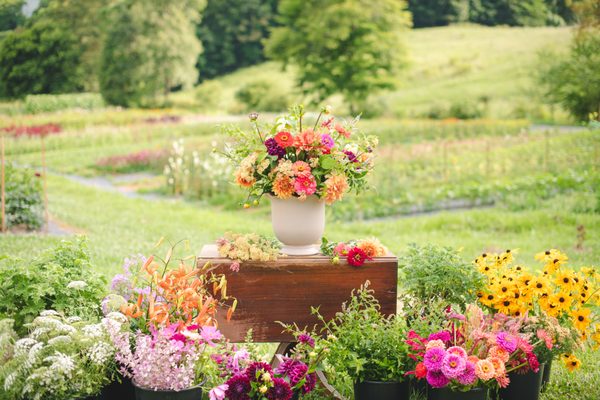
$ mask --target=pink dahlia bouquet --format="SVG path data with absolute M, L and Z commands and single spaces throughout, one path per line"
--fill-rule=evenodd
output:
M 409 371 L 418 379 L 426 379 L 427 383 L 434 388 L 450 387 L 455 390 L 468 390 L 474 387 L 488 385 L 486 386 L 507 387 L 510 382 L 508 373 L 519 370 L 525 372 L 529 370 L 539 371 L 539 363 L 533 351 L 533 346 L 526 337 L 512 330 L 499 329 L 493 318 L 485 315 L 479 307 L 468 304 L 466 314 L 448 313 L 448 328 L 423 338 L 413 332 L 409 333 L 407 342 L 413 351 L 411 358 L 417 362 L 414 371 Z
M 146 334 L 139 331 L 133 334 L 130 330 L 125 315 L 119 314 L 121 319 L 113 318 L 107 328 L 112 341 L 116 349 L 115 357 L 122 375 L 132 379 L 135 385 L 146 389 L 168 391 L 178 391 L 188 389 L 202 384 L 204 380 L 204 372 L 210 360 L 209 349 L 221 341 L 222 335 L 217 329 L 211 326 L 200 327 L 192 325 L 183 328 L 175 324 L 156 328 L 150 327 L 151 334 Z
M 367 176 L 373 167 L 374 161 L 373 151 L 377 143 L 377 138 L 373 136 L 368 137 L 358 133 L 356 127 L 358 117 L 349 122 L 338 121 L 331 115 L 328 107 L 323 108 L 313 124 L 308 125 L 303 119 L 304 111 L 302 106 L 292 107 L 290 114 L 277 118 L 274 124 L 262 125 L 258 123 L 258 113 L 249 114 L 254 128 L 248 133 L 237 128 L 229 128 L 227 132 L 233 141 L 226 146 L 225 155 L 236 164 L 235 179 L 236 183 L 249 191 L 246 207 L 257 203 L 264 194 L 271 195 L 281 199 L 288 199 L 293 197 L 304 198 L 314 195 L 331 204 L 343 198 L 345 194 L 351 190 L 359 191 L 365 188 Z
M 324 356 L 324 350 L 316 348 L 315 338 L 306 333 L 296 333 L 296 339 L 298 343 L 290 357 L 280 357 L 278 366 L 274 367 L 264 362 L 255 360 L 246 349 L 237 349 L 235 346 L 212 356 L 219 368 L 221 378 L 226 382 L 212 389 L 209 394 L 210 400 L 289 400 L 296 394 L 308 394 L 315 388 L 317 378 L 316 371 Z

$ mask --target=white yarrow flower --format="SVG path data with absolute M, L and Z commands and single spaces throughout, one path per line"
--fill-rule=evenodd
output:
M 84 281 L 71 281 L 67 286 L 67 288 L 72 289 L 81 290 L 87 287 L 87 283 Z

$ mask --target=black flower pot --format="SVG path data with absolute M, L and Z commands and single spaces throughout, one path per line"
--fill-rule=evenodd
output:
M 479 387 L 471 389 L 467 391 L 455 391 L 447 387 L 445 388 L 435 388 L 429 387 L 427 391 L 427 399 L 430 400 L 488 400 L 488 389 Z
M 552 362 L 552 358 L 551 360 L 545 363 L 544 365 L 542 378 L 541 387 L 541 392 L 545 391 L 550 381 Z
M 114 381 L 109 385 L 103 388 L 103 389 L 99 396 L 99 400 L 135 400 L 135 390 L 130 378 L 121 377 L 121 381 Z
M 410 387 L 408 381 L 400 382 L 363 381 L 355 383 L 354 388 L 354 400 L 409 400 L 410 394 Z
M 155 391 L 151 389 L 142 388 L 134 384 L 135 388 L 135 400 L 198 400 L 202 398 L 203 391 L 201 387 L 199 386 L 179 391 L 163 391 L 161 390 Z
M 544 364 L 541 364 L 537 373 L 531 371 L 524 374 L 513 372 L 509 374 L 510 383 L 509 383 L 508 387 L 500 389 L 496 395 L 495 400 L 539 400 L 542 379 L 544 368 Z

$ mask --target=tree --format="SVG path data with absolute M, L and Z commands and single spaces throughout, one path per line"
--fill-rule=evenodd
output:
M 139 105 L 144 106 L 164 104 L 169 91 L 176 87 L 186 87 L 194 84 L 198 75 L 195 66 L 198 55 L 201 51 L 201 45 L 195 34 L 195 24 L 199 18 L 200 12 L 204 4 L 202 0 L 118 0 L 109 11 L 109 26 L 101 59 L 100 87 L 102 95 L 108 103 L 125 106 Z
M 264 60 L 263 49 L 263 40 L 268 36 L 269 28 L 273 26 L 276 8 L 276 0 L 209 0 L 202 17 L 202 22 L 198 25 L 197 34 L 202 43 L 204 50 L 198 60 L 198 67 L 200 71 L 200 80 L 209 79 L 219 75 L 233 71 L 238 68 L 256 64 Z
M 591 113 L 598 113 L 600 119 L 600 4 L 595 0 L 580 0 L 573 5 L 580 24 L 572 42 L 568 58 L 562 59 L 554 54 L 547 55 L 542 61 L 548 61 L 540 74 L 539 81 L 546 90 L 545 93 L 550 101 L 560 104 L 576 118 L 581 121 L 589 121 Z
M 550 12 L 544 0 L 471 0 L 469 12 L 470 16 L 470 21 L 486 25 L 533 26 L 542 26 L 546 24 Z
M 22 12 L 22 8 L 26 0 L 0 0 L 0 31 L 12 30 L 23 23 L 25 19 L 25 17 Z
M 409 0 L 408 5 L 409 9 L 413 16 L 413 23 L 415 27 L 444 26 L 452 23 L 468 21 L 469 13 L 469 0 Z
M 404 47 L 402 43 L 402 35 L 404 28 L 410 27 L 410 14 L 406 9 L 406 3 L 398 0 L 381 0 L 374 2 L 367 0 L 282 0 L 279 6 L 279 21 L 282 26 L 274 28 L 270 37 L 266 43 L 266 52 L 269 57 L 289 63 L 295 63 L 299 68 L 298 86 L 306 93 L 313 94 L 319 101 L 335 93 L 342 94 L 352 111 L 374 90 L 393 87 L 396 70 L 403 65 Z
M 81 53 L 76 45 L 77 41 L 76 37 L 68 32 L 55 26 L 51 21 L 42 20 L 26 28 L 20 28 L 7 35 L 0 45 L 0 97 L 17 98 L 27 94 L 62 93 L 80 90 L 80 80 L 79 61 Z

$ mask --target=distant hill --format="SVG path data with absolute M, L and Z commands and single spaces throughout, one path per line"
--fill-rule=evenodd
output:
M 550 119 L 549 108 L 538 104 L 534 99 L 535 89 L 534 79 L 539 51 L 546 50 L 566 51 L 571 33 L 570 28 L 543 27 L 537 28 L 486 27 L 474 25 L 455 26 L 412 30 L 407 32 L 406 41 L 409 57 L 409 65 L 397 79 L 398 87 L 394 91 L 384 92 L 372 97 L 365 107 L 370 111 L 385 115 L 405 117 L 445 117 L 448 112 L 470 114 L 502 118 L 511 117 L 527 117 L 544 120 Z M 260 65 L 242 69 L 233 73 L 205 83 L 196 88 L 196 98 L 189 99 L 190 92 L 175 97 L 175 101 L 201 101 L 200 108 L 209 111 L 244 112 L 244 108 L 235 98 L 235 93 L 249 83 L 262 82 L 269 86 L 272 98 L 285 97 L 290 101 L 298 101 L 302 98 L 293 89 L 294 72 L 292 68 L 284 72 L 277 63 L 270 62 Z M 329 101 L 339 106 L 340 99 L 334 98 Z

